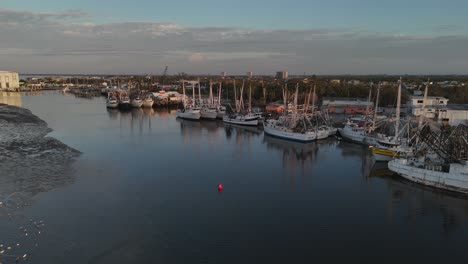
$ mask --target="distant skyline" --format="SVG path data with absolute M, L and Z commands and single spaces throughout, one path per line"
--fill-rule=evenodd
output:
M 294 74 L 468 74 L 468 2 L 459 0 L 445 1 L 426 0 L 402 1 L 322 1 L 312 0 L 280 1 L 274 0 L 222 2 L 209 0 L 191 1 L 156 1 L 146 0 L 136 1 L 42 0 L 3 0 L 0 16 L 0 70 L 13 70 L 25 73 L 93 74 L 160 74 L 168 64 L 170 74 L 185 72 L 191 74 L 218 74 L 223 71 L 233 74 L 243 74 L 249 70 L 257 74 L 272 74 L 277 71 L 286 70 Z

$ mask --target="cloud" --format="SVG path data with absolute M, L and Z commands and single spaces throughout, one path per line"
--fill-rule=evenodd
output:
M 252 28 L 224 27 L 197 27 L 182 25 L 172 22 L 141 22 L 95 23 L 84 10 L 71 10 L 43 13 L 0 9 L 0 35 L 9 37 L 0 39 L 0 61 L 3 67 L 7 66 L 20 72 L 43 73 L 144 73 L 156 71 L 157 65 L 168 65 L 173 73 L 181 72 L 198 73 L 216 73 L 222 71 L 241 73 L 250 70 L 260 73 L 272 73 L 279 69 L 287 69 L 292 72 L 326 74 L 353 73 L 419 73 L 423 72 L 450 73 L 462 73 L 462 69 L 468 67 L 468 54 L 466 50 L 468 43 L 468 36 L 460 34 L 440 35 L 404 34 L 366 31 L 352 28 L 315 28 L 303 30 L 264 30 Z

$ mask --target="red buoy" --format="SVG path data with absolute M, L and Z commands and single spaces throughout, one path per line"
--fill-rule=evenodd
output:
M 220 182 L 217 187 L 219 192 L 221 192 L 223 190 L 223 186 Z

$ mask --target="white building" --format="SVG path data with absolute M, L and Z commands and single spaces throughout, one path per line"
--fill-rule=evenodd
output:
M 15 90 L 19 88 L 19 76 L 17 72 L 7 71 L 0 71 L 0 90 Z
M 456 126 L 460 124 L 468 124 L 468 110 L 447 109 L 442 109 L 438 111 L 438 120 L 441 121 L 447 121 L 449 125 L 454 126 Z
M 223 72 L 225 71 L 221 72 L 220 76 L 224 78 L 225 77 L 227 77 L 227 72 Z
M 432 96 L 428 96 L 424 103 L 424 96 L 412 96 L 409 101 L 407 105 L 408 105 L 408 110 L 411 114 L 415 116 L 419 116 L 422 112 L 422 107 L 425 103 L 425 116 L 427 118 L 432 118 L 436 117 L 436 114 L 439 110 L 446 109 L 449 100 L 443 97 Z
M 281 79 L 283 80 L 287 79 L 289 75 L 287 71 L 280 71 L 276 73 L 276 77 L 277 79 Z
M 246 75 L 248 78 L 252 78 L 253 76 L 253 72 L 249 71 L 251 72 L 247 72 Z

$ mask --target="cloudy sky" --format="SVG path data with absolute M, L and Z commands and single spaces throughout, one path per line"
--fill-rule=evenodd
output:
M 0 0 L 0 70 L 14 70 L 24 73 L 95 73 L 134 74 L 161 73 L 165 65 L 169 65 L 169 73 L 216 74 L 222 71 L 238 74 L 248 71 L 269 75 L 278 70 L 287 70 L 292 73 L 339 74 L 445 74 L 449 73 L 468 74 L 468 0 L 398 0 L 388 1 L 366 0 L 294 0 L 290 1 L 264 0 L 247 1 L 179 0 L 162 1 L 156 0 L 113 1 L 107 0 Z

